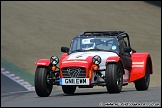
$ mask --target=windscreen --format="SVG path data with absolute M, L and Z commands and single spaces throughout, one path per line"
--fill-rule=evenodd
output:
M 88 51 L 113 51 L 118 52 L 118 42 L 116 37 L 110 36 L 95 36 L 97 37 L 91 36 L 83 36 L 81 37 L 77 37 L 72 40 L 70 48 L 70 54 L 71 52 Z

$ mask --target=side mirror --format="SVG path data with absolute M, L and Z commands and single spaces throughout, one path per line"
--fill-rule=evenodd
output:
M 68 53 L 69 52 L 69 48 L 67 47 L 61 47 L 61 52 Z
M 136 50 L 132 49 L 132 52 L 135 53 L 136 53 Z
M 128 53 L 132 51 L 131 47 L 124 47 L 124 52 L 127 52 Z

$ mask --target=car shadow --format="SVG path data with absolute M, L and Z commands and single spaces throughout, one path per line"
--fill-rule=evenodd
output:
M 119 94 L 123 92 L 127 92 L 136 91 L 135 89 L 124 89 L 119 93 L 108 93 L 107 90 L 102 89 L 102 90 L 97 89 L 95 92 L 95 88 L 93 91 L 81 90 L 76 91 L 78 90 L 76 90 L 74 94 L 66 94 L 62 92 L 63 93 L 51 95 L 50 97 L 51 97 L 55 96 L 53 97 L 60 96 L 79 96 L 90 95 L 94 95 L 107 94 Z

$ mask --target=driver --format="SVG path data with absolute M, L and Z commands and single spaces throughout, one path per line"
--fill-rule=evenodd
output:
M 87 50 L 96 48 L 95 47 L 95 43 L 91 41 L 93 39 L 83 39 L 82 42 L 82 50 Z

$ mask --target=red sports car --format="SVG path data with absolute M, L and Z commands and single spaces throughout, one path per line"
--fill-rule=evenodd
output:
M 36 62 L 35 83 L 35 90 L 37 95 L 41 97 L 46 97 L 50 95 L 52 90 L 53 85 L 61 86 L 64 93 L 68 94 L 72 94 L 76 91 L 76 87 L 81 88 L 92 88 L 95 86 L 106 86 L 108 93 L 120 93 L 122 89 L 122 86 L 128 85 L 129 82 L 134 82 L 136 90 L 147 90 L 149 86 L 150 80 L 150 74 L 153 74 L 153 70 L 151 56 L 148 52 L 137 52 L 131 47 L 128 33 L 121 31 L 87 31 L 85 32 L 80 32 L 77 36 L 73 38 L 69 48 L 65 47 L 61 47 L 61 52 L 64 52 L 60 58 L 56 56 L 52 56 L 48 59 L 41 59 Z M 59 62 L 59 67 L 58 65 Z

